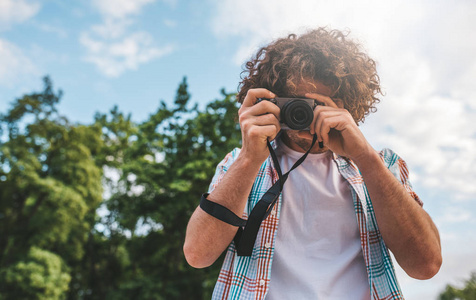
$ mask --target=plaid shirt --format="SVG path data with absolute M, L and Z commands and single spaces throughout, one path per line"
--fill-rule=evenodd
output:
M 355 164 L 349 160 L 334 154 L 333 158 L 340 173 L 352 187 L 351 192 L 360 233 L 362 250 L 367 270 L 372 299 L 404 299 L 396 277 L 391 257 L 379 231 L 371 200 L 360 172 Z M 270 215 L 262 222 L 251 257 L 237 256 L 233 241 L 229 247 L 213 293 L 212 299 L 264 299 L 269 289 L 271 270 L 282 201 L 282 194 Z M 279 179 L 271 159 L 269 157 L 262 165 L 250 193 L 243 217 L 245 220 L 251 212 L 254 206 L 268 189 Z M 384 149 L 379 153 L 387 167 L 402 184 L 410 195 L 421 205 L 423 204 L 414 192 L 408 179 L 408 170 L 405 162 L 390 149 Z M 210 192 L 218 185 L 223 177 L 240 153 L 240 149 L 236 148 L 226 156 L 218 166 L 210 186 Z

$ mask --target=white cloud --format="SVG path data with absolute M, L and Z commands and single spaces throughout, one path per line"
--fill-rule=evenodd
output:
M 34 62 L 26 55 L 22 49 L 5 39 L 0 39 L 0 86 L 4 86 L 10 88 L 17 87 L 32 79 L 33 76 L 37 77 L 39 74 L 38 68 Z M 25 22 L 35 16 L 40 11 L 40 3 L 22 0 L 15 1 L 11 0 L 0 0 L 0 31 L 9 30 L 13 25 Z
M 128 17 L 132 15 L 136 15 L 140 13 L 143 7 L 148 4 L 155 2 L 155 0 L 93 0 L 93 4 L 104 17 L 111 18 L 119 19 Z
M 79 40 L 87 51 L 85 60 L 94 64 L 100 72 L 109 77 L 117 77 L 129 70 L 136 70 L 140 65 L 173 52 L 173 46 L 169 44 L 160 47 L 156 45 L 151 34 L 144 31 L 132 31 L 131 28 L 134 23 L 134 17 L 138 16 L 146 5 L 155 2 L 155 0 L 141 0 L 137 1 L 125 0 L 94 0 L 93 5 L 103 17 L 103 22 L 92 26 L 89 31 L 81 33 Z
M 93 25 L 90 32 L 96 35 L 100 38 L 106 40 L 111 40 L 119 38 L 127 34 L 127 32 L 130 26 L 133 25 L 133 20 L 125 18 L 123 19 L 105 18 L 101 24 Z
M 476 180 L 476 127 L 473 122 L 476 118 L 476 110 L 467 109 L 474 100 L 451 95 L 459 92 L 449 88 L 446 94 L 436 92 L 440 88 L 437 78 L 438 74 L 431 73 L 429 64 L 420 59 L 420 63 L 412 60 L 402 61 L 401 66 L 405 68 L 413 67 L 412 72 L 395 70 L 405 78 L 413 78 L 402 84 L 403 90 L 396 90 L 392 87 L 388 87 L 391 91 L 378 107 L 379 111 L 363 126 L 363 130 L 374 143 L 380 147 L 387 146 L 397 150 L 418 175 L 412 179 L 414 183 L 418 182 L 424 187 L 430 190 L 437 190 L 449 193 L 451 195 L 450 201 L 461 199 L 476 200 Z M 468 90 L 468 94 L 475 94 L 474 88 Z
M 105 75 L 111 77 L 117 77 L 129 70 L 136 70 L 142 64 L 170 53 L 174 49 L 170 45 L 160 48 L 153 46 L 153 39 L 147 32 L 135 32 L 120 39 L 110 42 L 92 38 L 88 33 L 83 33 L 80 38 L 80 43 L 88 49 L 88 54 L 84 59 L 90 62 L 97 66 L 100 71 Z
M 280 37 L 293 32 L 301 32 L 307 29 L 322 26 L 328 26 L 338 29 L 351 28 L 354 33 L 360 33 L 358 37 L 381 42 L 380 36 L 391 34 L 392 28 L 388 29 L 396 23 L 403 30 L 418 19 L 422 10 L 417 4 L 412 4 L 406 8 L 404 13 L 395 18 L 395 11 L 404 11 L 397 2 L 355 1 L 331 1 L 295 0 L 291 6 L 287 0 L 270 1 L 262 0 L 245 0 L 241 1 L 225 0 L 216 3 L 216 11 L 211 22 L 213 32 L 219 37 L 237 36 L 242 38 L 243 42 L 238 51 L 234 61 L 241 63 L 248 58 L 259 45 L 269 42 L 273 38 Z
M 446 209 L 444 213 L 439 219 L 435 220 L 435 223 L 439 224 L 440 227 L 445 224 L 449 224 L 462 223 L 467 225 L 468 222 L 474 219 L 474 217 L 471 211 L 470 210 L 459 207 L 450 207 Z
M 68 36 L 68 32 L 64 28 L 43 23 L 35 22 L 34 21 L 34 26 L 42 31 L 46 32 L 47 33 L 52 33 L 56 35 L 60 38 L 67 38 Z
M 165 25 L 170 28 L 175 28 L 178 24 L 178 22 L 174 20 L 168 19 L 166 19 L 163 21 L 164 25 Z
M 39 71 L 37 67 L 23 52 L 20 48 L 9 42 L 0 38 L 0 85 L 5 86 L 11 88 L 17 84 L 25 81 L 26 77 L 30 78 L 40 76 Z
M 40 4 L 36 2 L 32 2 L 23 0 L 0 0 L 0 30 L 9 29 L 12 24 L 21 23 L 31 18 L 39 12 L 40 8 Z

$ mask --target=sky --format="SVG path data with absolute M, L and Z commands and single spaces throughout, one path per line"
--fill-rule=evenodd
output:
M 172 102 L 179 83 L 186 75 L 193 101 L 202 105 L 220 97 L 220 89 L 236 93 L 243 64 L 260 47 L 276 38 L 322 26 L 350 31 L 349 37 L 358 41 L 376 62 L 385 95 L 377 106 L 378 111 L 368 117 L 360 129 L 375 149 L 391 148 L 407 162 L 413 187 L 423 201 L 425 209 L 433 219 L 440 232 L 443 251 L 443 264 L 439 274 L 427 281 L 414 280 L 396 268 L 406 299 L 435 299 L 448 283 L 459 285 L 476 269 L 476 108 L 476 38 L 476 1 L 385 1 L 259 0 L 190 0 L 81 0 L 75 1 L 45 0 L 0 0 L 0 112 L 5 112 L 12 101 L 26 93 L 42 90 L 42 76 L 49 75 L 57 87 L 65 93 L 58 110 L 73 122 L 91 123 L 95 112 L 107 112 L 115 105 L 138 121 L 142 121 L 158 107 L 159 101 Z

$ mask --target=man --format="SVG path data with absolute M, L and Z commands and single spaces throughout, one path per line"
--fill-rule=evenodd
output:
M 238 113 L 242 132 L 242 148 L 233 150 L 219 165 L 206 200 L 222 205 L 237 215 L 247 218 L 260 198 L 278 179 L 275 165 L 270 157 L 267 142 L 273 140 L 276 156 L 284 173 L 312 146 L 311 152 L 301 165 L 291 172 L 277 203 L 261 224 L 251 256 L 238 256 L 233 240 L 238 228 L 221 221 L 198 207 L 190 219 L 184 245 L 185 256 L 191 266 L 199 268 L 211 265 L 227 247 L 226 257 L 215 288 L 213 299 L 403 299 L 387 248 L 391 250 L 400 266 L 412 277 L 419 279 L 431 279 L 438 271 L 442 261 L 439 234 L 429 215 L 422 208 L 422 203 L 411 187 L 405 162 L 389 149 L 377 152 L 371 147 L 357 126 L 374 107 L 379 100 L 380 86 L 375 64 L 356 44 L 339 31 L 320 28 L 297 37 L 293 35 L 280 39 L 261 49 L 254 58 L 246 64 L 247 75 L 243 80 L 237 97 L 242 105 Z M 256 101 L 261 98 L 271 99 L 277 97 L 296 97 L 314 99 L 320 104 L 314 110 L 313 120 L 308 131 L 281 130 L 279 107 L 269 101 Z M 320 143 L 312 144 L 314 134 Z

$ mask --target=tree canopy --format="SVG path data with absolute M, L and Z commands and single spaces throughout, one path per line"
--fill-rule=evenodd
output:
M 26 95 L 13 101 L 8 111 L 0 116 L 0 299 L 209 299 L 220 268 L 219 263 L 205 269 L 196 270 L 188 266 L 183 255 L 182 248 L 187 221 L 198 204 L 201 193 L 207 190 L 217 164 L 233 147 L 239 147 L 241 135 L 236 121 L 237 109 L 235 95 L 222 90 L 222 98 L 210 102 L 202 109 L 191 103 L 186 78 L 179 85 L 173 104 L 168 105 L 162 100 L 156 110 L 144 122 L 133 122 L 130 114 L 125 116 L 116 106 L 107 113 L 96 113 L 91 124 L 72 123 L 58 112 L 57 106 L 62 97 L 62 91 L 55 91 L 51 80 L 46 76 L 43 91 Z
M 461 289 L 451 285 L 447 285 L 445 289 L 439 296 L 438 300 L 472 300 L 476 299 L 476 272 L 472 272 L 469 279 L 464 281 L 464 285 Z

